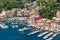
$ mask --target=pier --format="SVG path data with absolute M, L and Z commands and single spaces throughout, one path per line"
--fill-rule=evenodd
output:
M 40 37 L 48 33 L 48 31 L 47 31 L 45 32 L 44 32 L 38 35 L 37 37 Z
M 58 34 L 54 34 L 49 38 L 45 40 L 51 40 Z
M 26 35 L 28 35 L 29 36 L 37 33 L 40 32 L 39 29 L 38 31 L 34 31 Z
M 49 33 L 42 38 L 46 39 L 54 33 L 52 32 L 50 33 Z

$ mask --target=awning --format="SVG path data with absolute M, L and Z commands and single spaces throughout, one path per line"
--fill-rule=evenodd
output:
M 39 20 L 43 18 L 40 16 L 39 16 L 35 18 L 35 20 Z

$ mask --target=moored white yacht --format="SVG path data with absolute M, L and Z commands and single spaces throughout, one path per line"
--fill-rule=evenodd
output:
M 4 29 L 9 27 L 3 23 L 1 25 L 0 23 L 0 27 Z
M 18 29 L 18 31 L 24 31 L 30 29 L 30 28 L 25 27 L 21 29 Z

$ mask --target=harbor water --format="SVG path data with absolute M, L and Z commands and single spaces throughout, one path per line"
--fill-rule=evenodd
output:
M 0 28 L 0 40 L 45 40 L 47 39 L 43 39 L 43 35 L 42 37 L 37 37 L 37 35 L 38 35 L 43 32 L 37 33 L 33 35 L 29 36 L 26 34 L 33 32 L 32 29 L 27 30 L 22 32 L 19 32 L 18 29 L 25 27 L 27 26 L 25 25 L 18 25 L 18 28 L 12 28 L 12 24 L 10 23 L 4 23 L 10 28 L 4 29 Z M 60 40 L 60 35 L 57 35 L 57 36 L 52 39 L 54 40 Z

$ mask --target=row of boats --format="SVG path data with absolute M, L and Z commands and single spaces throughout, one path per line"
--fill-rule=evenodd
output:
M 43 37 L 43 39 L 50 40 L 52 40 L 56 35 L 57 37 L 57 33 L 48 31 L 44 31 L 44 32 L 41 31 L 43 30 L 36 30 L 32 32 L 27 34 L 29 36 L 30 36 L 37 33 L 39 33 L 39 32 L 43 32 L 36 36 L 39 37 Z M 26 30 L 29 30 L 30 28 L 25 27 L 17 30 L 21 32 L 22 32 Z M 0 23 L 0 27 L 3 28 L 8 28 L 8 26 L 3 23 Z M 17 24 L 16 27 L 18 27 Z M 13 29 L 15 27 L 14 25 Z
M 8 28 L 8 25 L 4 24 L 7 22 L 1 23 L 0 21 L 0 28 L 4 28 L 2 29 Z M 11 23 L 11 27 L 14 28 L 18 28 L 18 23 Z
M 43 39 L 50 40 L 52 40 L 55 36 L 59 35 L 57 33 L 53 32 L 47 31 L 42 32 L 43 31 L 41 30 L 38 30 L 34 31 L 30 33 L 26 34 L 29 36 L 30 36 L 37 33 L 41 32 L 43 33 L 41 33 L 38 35 L 36 36 L 39 37 L 43 37 Z M 21 32 L 22 31 L 24 31 L 29 29 L 31 28 L 24 27 L 24 28 L 17 30 Z
M 5 29 L 9 27 L 3 23 L 0 23 L 0 28 L 1 28 Z M 18 25 L 12 25 L 12 28 L 18 28 Z

